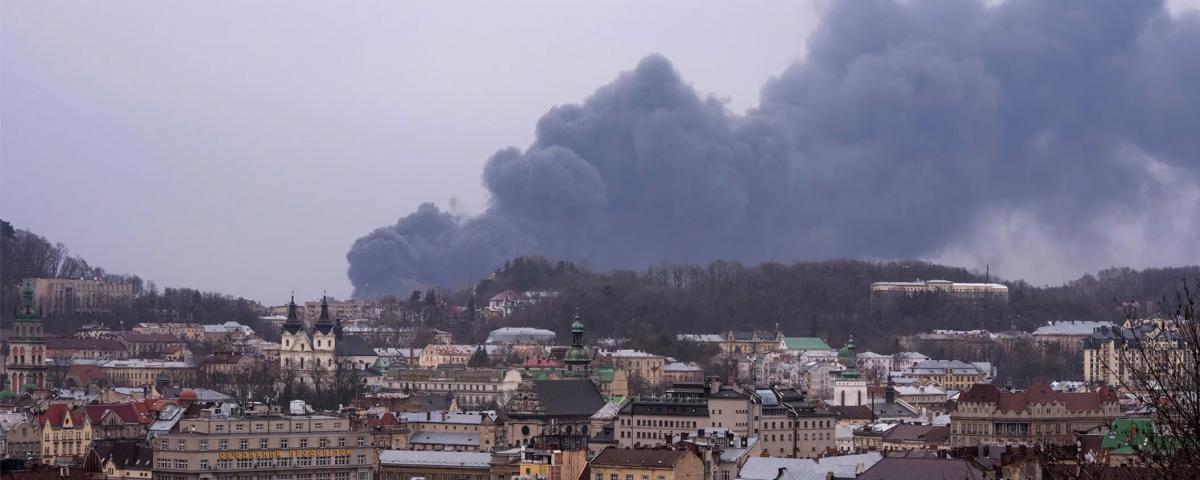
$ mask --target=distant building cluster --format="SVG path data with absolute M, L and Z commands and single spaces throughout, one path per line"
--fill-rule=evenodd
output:
M 288 302 L 285 309 L 262 317 L 280 333 L 280 342 L 265 341 L 251 327 L 234 322 L 203 324 L 184 322 L 137 323 L 126 332 L 89 324 L 68 338 L 47 336 L 32 282 L 26 282 L 23 305 L 3 337 L 3 388 L 0 392 L 0 453 L 13 480 L 70 476 L 81 479 L 232 480 L 270 475 L 273 480 L 551 479 L 610 480 L 837 478 L 1007 478 L 1034 465 L 1021 448 L 1085 445 L 1095 462 L 1119 466 L 1134 461 L 1127 442 L 1113 436 L 1155 428 L 1123 384 L 1120 350 L 1131 345 L 1154 347 L 1161 369 L 1183 368 L 1188 361 L 1169 322 L 1146 320 L 1117 325 L 1101 322 L 1052 322 L 1032 332 L 936 329 L 898 339 L 899 352 L 860 352 L 853 337 L 836 347 L 823 338 L 785 335 L 780 329 L 678 334 L 675 340 L 704 352 L 707 358 L 684 360 L 630 346 L 619 339 L 587 340 L 581 312 L 571 320 L 569 331 L 513 326 L 492 328 L 481 343 L 426 326 L 398 326 L 374 320 L 372 302 Z M 993 384 L 1003 365 L 955 355 L 931 357 L 905 345 L 937 345 L 940 351 L 983 351 L 1020 343 L 1084 354 L 1083 378 L 1017 388 Z M 479 310 L 484 321 L 513 316 L 533 302 L 557 298 L 554 293 L 519 294 L 504 292 Z M 886 284 L 904 295 L 927 290 L 984 296 L 992 284 Z

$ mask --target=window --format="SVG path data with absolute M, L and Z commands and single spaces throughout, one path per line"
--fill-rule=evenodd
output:
M 260 444 L 259 448 L 262 449 L 267 449 L 268 447 L 268 439 L 264 438 L 263 438 L 261 439 L 260 440 Z
M 339 437 L 338 442 L 338 447 L 345 447 L 346 445 L 346 438 L 344 437 Z
M 160 449 L 163 450 L 168 450 L 169 448 L 169 441 L 165 439 L 160 441 Z
M 239 448 L 240 450 L 244 450 L 248 449 L 248 439 L 241 439 L 239 442 Z
M 289 440 L 286 438 L 282 438 L 280 439 L 279 440 L 279 448 L 284 449 L 288 448 Z
M 177 442 L 177 446 L 176 450 L 179 451 L 183 451 L 185 448 L 185 441 L 183 440 L 178 440 Z
M 236 432 L 240 432 L 244 431 L 244 429 L 245 425 L 240 423 L 239 423 L 235 425 L 235 430 Z
M 320 448 L 324 448 L 329 446 L 329 443 L 328 438 L 323 437 L 319 439 L 319 446 Z
M 281 467 L 290 467 L 291 465 L 291 458 L 289 457 L 282 457 L 278 459 L 278 466 Z
M 209 468 L 209 463 L 208 459 L 200 459 L 199 462 L 199 468 L 202 470 L 208 470 Z
M 366 439 L 365 438 L 360 436 L 357 440 L 357 446 L 360 447 L 364 447 Z
M 215 431 L 218 432 L 223 432 L 224 430 L 224 424 L 216 424 L 215 427 Z
M 263 431 L 264 427 L 264 424 L 258 423 L 260 424 L 255 424 L 254 429 L 257 432 Z
M 176 469 L 183 470 L 187 469 L 187 463 L 188 463 L 186 459 L 175 459 L 174 462 L 174 466 Z
M 308 446 L 308 438 L 301 438 L 299 442 L 299 447 L 302 448 L 307 448 Z
M 200 440 L 199 445 L 199 449 L 202 451 L 207 451 L 208 449 L 208 441 L 206 440 Z
M 357 455 L 356 462 L 357 464 L 362 465 L 366 463 L 366 456 L 364 455 Z

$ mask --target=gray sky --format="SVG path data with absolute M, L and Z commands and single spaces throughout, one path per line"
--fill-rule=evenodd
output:
M 652 52 L 664 55 L 695 90 L 723 98 L 735 113 L 754 107 L 763 84 L 805 56 L 805 38 L 817 27 L 823 2 L 425 2 L 79 2 L 5 0 L 0 9 L 0 217 L 69 246 L 74 253 L 115 273 L 134 273 L 165 286 L 191 286 L 280 304 L 293 288 L 299 298 L 315 298 L 324 289 L 341 298 L 350 295 L 345 252 L 359 236 L 408 214 L 427 200 L 469 215 L 483 211 L 488 202 L 479 176 L 487 159 L 501 147 L 530 145 L 536 121 L 552 106 L 580 101 Z M 971 244 L 938 253 L 937 259 L 974 267 L 989 260 L 976 253 L 999 239 L 1015 238 L 1034 248 L 1055 242 L 1023 226 L 1032 221 L 1020 215 L 999 216 Z M 1053 263 L 1019 254 L 1003 258 L 1012 264 L 1005 275 L 1056 282 L 1079 274 L 1079 262 Z M 1136 257 L 1132 264 L 1163 264 L 1181 258 L 1176 254 Z M 1172 11 L 1194 7 L 1175 2 Z
M 163 286 L 191 286 L 280 303 L 293 288 L 302 299 L 317 296 L 322 288 L 339 297 L 350 294 L 344 253 L 356 238 L 413 210 L 422 201 L 456 199 L 462 212 L 478 212 L 487 204 L 479 175 L 486 159 L 499 148 L 529 144 L 536 119 L 554 105 L 577 101 L 654 51 L 669 57 L 698 90 L 727 98 L 735 111 L 752 106 L 764 81 L 804 55 L 804 40 L 817 18 L 815 2 L 518 2 L 351 2 L 73 2 L 13 1 L 2 2 L 0 101 L 0 217 L 67 245 L 77 254 L 113 272 L 136 273 Z

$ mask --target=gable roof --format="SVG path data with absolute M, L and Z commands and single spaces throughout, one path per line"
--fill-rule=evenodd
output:
M 984 479 L 983 473 L 963 459 L 887 457 L 880 460 L 860 475 L 857 480 L 922 480 L 942 478 L 947 479 L 980 480 Z
M 912 424 L 898 424 L 887 430 L 882 436 L 882 440 L 886 442 L 922 442 L 928 444 L 939 444 L 948 442 L 950 431 L 949 426 L 918 425 Z
M 50 405 L 47 409 L 39 418 L 39 425 L 44 425 L 49 424 L 54 428 L 62 428 L 69 414 L 72 426 L 83 426 L 84 418 L 81 411 L 69 411 L 66 404 L 57 403 Z
M 93 426 L 100 425 L 105 415 L 111 412 L 116 415 L 123 423 L 130 424 L 148 424 L 154 422 L 154 415 L 149 412 L 144 403 L 133 403 L 101 405 L 87 405 L 82 407 L 84 414 Z M 141 405 L 141 409 L 137 408 Z
M 815 337 L 784 337 L 784 345 L 789 350 L 827 350 L 831 349 L 822 339 Z
M 146 470 L 148 471 L 152 469 L 153 450 L 147 446 L 143 446 L 134 441 L 127 441 L 108 444 L 99 443 L 95 445 L 94 450 L 102 462 L 111 461 L 116 469 Z
M 639 449 L 609 447 L 602 450 L 589 464 L 593 466 L 608 467 L 657 468 L 672 468 L 690 451 L 684 450 L 656 449 Z
M 987 403 L 995 405 L 999 411 L 1024 411 L 1029 405 L 1059 403 L 1064 405 L 1069 411 L 1096 410 L 1101 409 L 1103 404 L 1117 401 L 1116 394 L 1102 385 L 1098 391 L 1090 392 L 1059 392 L 1052 389 L 1049 385 L 1043 383 L 1031 384 L 1025 391 L 1012 392 L 1002 391 L 994 385 L 986 384 L 976 384 L 958 397 L 958 403 Z
M 577 416 L 590 417 L 606 404 L 604 399 L 597 388 L 590 380 L 578 379 L 567 379 L 565 380 L 533 380 L 533 385 L 545 409 L 546 415 L 555 416 Z
M 375 349 L 367 344 L 361 336 L 346 335 L 339 338 L 335 341 L 335 354 L 338 356 L 363 356 L 374 357 L 378 356 Z

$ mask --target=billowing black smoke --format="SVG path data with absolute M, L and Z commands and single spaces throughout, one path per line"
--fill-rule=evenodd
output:
M 808 59 L 766 83 L 759 107 L 742 116 L 729 113 L 716 99 L 700 97 L 662 56 L 650 56 L 578 105 L 555 106 L 537 122 L 536 141 L 525 150 L 501 149 L 488 162 L 482 178 L 492 198 L 488 210 L 474 218 L 459 218 L 430 204 L 357 240 L 348 254 L 350 278 L 359 297 L 406 291 L 417 285 L 454 284 L 479 277 L 515 255 L 534 254 L 585 260 L 595 267 L 631 267 L 664 262 L 694 262 L 720 258 L 751 261 L 842 256 L 877 258 L 935 257 L 963 247 L 1008 249 L 1041 263 L 1121 261 L 1105 255 L 1151 248 L 1145 242 L 1164 236 L 1195 246 L 1200 236 L 1200 71 L 1200 16 L 1170 16 L 1159 2 L 1123 0 L 1072 2 L 1013 0 L 992 7 L 960 0 L 906 2 L 882 1 L 834 2 L 809 42 Z M 1194 246 L 1162 256 L 1148 254 L 1125 262 L 1196 262 Z M 1079 253 L 1076 245 L 1093 245 L 1099 253 Z

